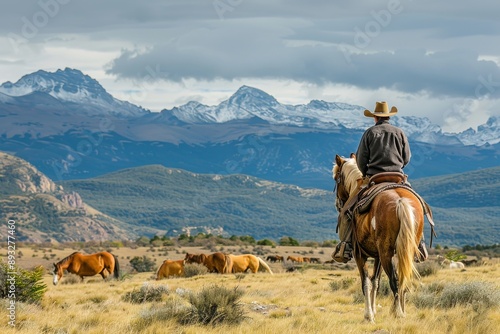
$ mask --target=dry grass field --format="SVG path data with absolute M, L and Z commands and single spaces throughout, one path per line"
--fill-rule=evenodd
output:
M 480 307 L 475 303 L 446 307 L 431 306 L 426 307 L 418 306 L 413 298 L 422 294 L 425 287 L 475 284 L 494 287 L 493 294 L 499 294 L 500 263 L 494 259 L 481 266 L 467 267 L 464 271 L 441 268 L 434 274 L 422 277 L 415 285 L 415 291 L 409 294 L 406 310 L 406 318 L 396 320 L 390 313 L 392 294 L 379 297 L 375 324 L 366 323 L 363 319 L 364 307 L 357 270 L 354 266 L 308 265 L 293 272 L 285 272 L 291 264 L 270 263 L 274 276 L 267 273 L 247 274 L 210 274 L 154 281 L 152 272 L 124 275 L 123 279 L 105 281 L 99 276 L 86 278 L 84 283 L 63 284 L 65 279 L 72 280 L 66 275 L 58 286 L 52 286 L 52 277 L 48 272 L 43 279 L 48 287 L 40 305 L 17 303 L 16 318 L 16 329 L 11 329 L 7 322 L 7 300 L 0 300 L 0 333 L 183 333 L 187 334 L 214 333 L 383 333 L 500 333 L 500 315 L 498 303 L 492 307 Z M 215 326 L 198 324 L 182 325 L 171 315 L 175 309 L 189 306 L 186 296 L 190 293 L 197 293 L 211 286 L 219 286 L 243 291 L 240 301 L 245 318 L 240 324 L 224 324 Z M 122 272 L 131 272 L 128 259 L 137 256 L 146 255 L 155 259 L 158 265 L 165 259 L 182 259 L 185 253 L 211 253 L 203 248 L 176 248 L 166 249 L 156 248 L 154 252 L 145 247 L 134 249 L 122 247 L 110 250 L 119 257 Z M 49 269 L 52 263 L 72 253 L 71 249 L 42 249 L 22 248 L 16 263 L 25 269 L 39 264 Z M 168 293 L 164 294 L 161 301 L 134 304 L 124 300 L 123 296 L 144 286 L 164 286 Z M 318 257 L 323 261 L 328 260 L 332 248 L 278 247 L 266 249 L 263 258 L 270 254 L 292 255 L 297 253 L 312 257 Z M 226 247 L 223 251 L 235 253 L 253 252 L 253 247 Z

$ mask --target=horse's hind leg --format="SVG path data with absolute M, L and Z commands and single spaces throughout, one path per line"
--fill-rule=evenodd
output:
M 109 271 L 107 269 L 103 269 L 100 273 L 100 274 L 104 280 L 106 280 L 108 276 Z
M 394 300 L 391 308 L 391 312 L 397 317 L 404 317 L 404 313 L 401 307 L 401 297 L 399 293 L 398 278 L 397 271 L 396 273 L 395 267 L 392 260 L 392 256 L 387 255 L 381 258 L 381 264 L 389 279 L 389 284 L 394 296 Z

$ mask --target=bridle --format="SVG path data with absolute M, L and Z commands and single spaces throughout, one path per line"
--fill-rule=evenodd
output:
M 341 212 L 342 208 L 343 207 L 345 203 L 342 199 L 339 193 L 340 188 L 339 186 L 345 183 L 345 179 L 343 174 L 342 173 L 342 168 L 343 164 L 339 166 L 334 176 L 335 183 L 334 187 L 334 191 L 336 194 L 336 200 L 335 204 L 338 212 Z M 347 194 L 346 198 L 350 197 L 348 195 L 350 194 Z M 343 187 L 345 193 L 346 191 L 344 186 L 344 188 Z

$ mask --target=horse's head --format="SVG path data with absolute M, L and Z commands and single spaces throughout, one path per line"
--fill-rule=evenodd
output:
M 56 285 L 57 285 L 58 281 L 62 278 L 63 274 L 63 269 L 60 263 L 54 263 L 53 278 L 53 284 Z
M 338 212 L 340 212 L 344 204 L 352 193 L 358 190 L 360 183 L 362 179 L 362 175 L 358 168 L 356 163 L 355 156 L 351 158 L 346 158 L 336 155 L 335 160 L 335 164 L 332 171 L 333 175 L 332 175 L 336 183 L 335 185 L 336 193 L 336 202 L 335 204 Z

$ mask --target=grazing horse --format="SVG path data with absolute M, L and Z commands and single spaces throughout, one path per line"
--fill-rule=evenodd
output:
M 287 259 L 287 261 L 291 261 L 295 263 L 302 263 L 304 262 L 304 258 L 300 256 L 288 256 Z
M 267 255 L 266 261 L 269 261 L 274 263 L 278 262 L 282 262 L 284 261 L 284 257 L 279 255 L 269 255 L 268 257 Z
M 216 252 L 209 255 L 203 254 L 204 253 L 198 254 L 194 254 L 186 253 L 185 260 L 187 264 L 195 263 L 202 264 L 206 266 L 209 272 L 213 273 L 221 273 L 219 274 L 229 273 L 228 269 L 228 260 L 226 257 L 226 255 L 220 252 Z
M 255 274 L 259 269 L 259 264 L 268 272 L 272 275 L 273 274 L 270 268 L 267 264 L 262 258 L 255 256 L 251 254 L 235 255 L 230 254 L 226 256 L 229 260 L 228 272 L 237 273 L 246 272 L 249 268 Z
M 83 282 L 84 276 L 93 276 L 99 273 L 105 280 L 108 276 L 108 274 L 114 274 L 114 278 L 119 278 L 119 265 L 118 258 L 114 255 L 108 252 L 102 252 L 86 255 L 79 252 L 75 252 L 54 264 L 53 279 L 53 284 L 56 286 L 63 276 L 64 270 L 77 275 L 78 275 Z
M 163 278 L 167 278 L 175 276 L 184 276 L 184 270 L 185 260 L 183 259 L 181 260 L 164 260 L 162 264 L 159 268 L 156 275 L 156 280 L 159 280 Z
M 465 267 L 464 263 L 463 263 L 459 261 L 455 262 L 456 261 L 450 261 L 450 263 L 449 268 L 452 269 L 464 269 Z
M 414 263 L 414 257 L 418 252 L 418 243 L 423 235 L 424 215 L 424 209 L 418 197 L 410 190 L 400 187 L 396 187 L 379 192 L 374 198 L 368 210 L 362 213 L 354 209 L 353 220 L 353 253 L 361 278 L 362 290 L 365 297 L 365 307 L 364 318 L 373 323 L 376 310 L 376 296 L 378 291 L 382 267 L 388 277 L 394 300 L 391 310 L 396 317 L 405 317 L 405 294 L 409 288 L 413 276 L 419 276 Z M 336 206 L 338 211 L 342 211 L 342 206 L 353 196 L 357 196 L 362 182 L 362 175 L 354 158 L 347 159 L 336 155 L 333 170 L 333 177 L 336 183 Z M 367 261 L 370 257 L 375 259 L 373 275 L 369 276 Z M 397 265 L 392 261 L 395 255 L 397 259 Z

